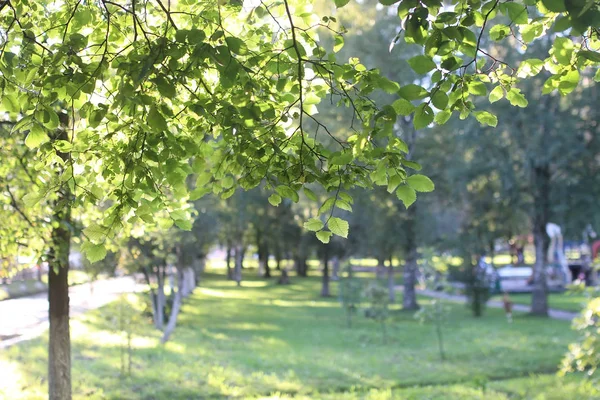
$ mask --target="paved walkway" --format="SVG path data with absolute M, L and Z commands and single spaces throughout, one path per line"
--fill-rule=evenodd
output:
M 31 339 L 41 335 L 48 329 L 48 307 L 47 292 L 35 295 L 14 299 L 0 301 L 0 349 L 7 347 L 22 341 Z M 69 291 L 70 303 L 70 316 L 74 317 L 90 310 L 96 309 L 117 299 L 120 294 L 141 290 L 142 285 L 137 284 L 132 277 L 122 277 L 96 281 L 92 287 L 87 283 L 71 287 Z
M 425 296 L 445 299 L 451 301 L 461 303 L 467 303 L 467 297 L 462 295 L 456 295 L 430 290 L 417 290 L 417 293 Z M 549 316 L 554 319 L 570 321 L 578 315 L 578 313 L 574 312 L 555 309 L 549 309 Z M 530 306 L 519 304 L 513 304 L 513 311 L 528 313 L 530 312 Z M 494 308 L 503 308 L 503 303 L 500 301 L 487 301 L 486 306 Z M 399 291 L 403 290 L 402 286 L 396 286 L 396 290 Z

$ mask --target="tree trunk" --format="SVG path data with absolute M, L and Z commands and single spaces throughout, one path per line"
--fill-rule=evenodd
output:
M 322 284 L 321 297 L 330 297 L 329 274 L 329 260 L 327 255 L 323 258 L 324 265 L 322 273 Z
M 155 317 L 154 321 L 156 329 L 162 330 L 164 325 L 164 314 L 165 304 L 164 281 L 165 276 L 161 269 L 160 265 L 157 269 L 157 285 L 156 306 L 155 313 L 154 317 Z
M 404 285 L 403 298 L 403 309 L 408 310 L 413 310 L 420 309 L 417 300 L 415 287 L 417 280 L 417 252 L 415 240 L 416 240 L 415 223 L 415 209 L 416 205 L 412 205 L 407 211 L 408 217 L 405 223 L 406 235 L 406 242 L 404 252 L 406 257 L 403 272 Z
M 540 316 L 548 316 L 548 295 L 546 267 L 547 250 L 549 243 L 549 239 L 546 233 L 546 224 L 548 223 L 550 207 L 549 201 L 550 189 L 550 170 L 548 165 L 536 166 L 532 168 L 533 177 L 534 199 L 534 209 L 533 228 L 534 242 L 536 257 L 533 274 L 533 281 L 531 313 Z
M 231 256 L 232 250 L 231 246 L 227 245 L 226 259 L 227 275 L 227 279 L 232 280 L 233 280 L 233 270 L 231 267 Z
M 240 253 L 239 264 L 239 266 L 240 270 L 245 268 L 244 265 L 245 253 L 246 255 L 247 250 L 247 246 L 242 246 Z M 241 271 L 240 273 L 240 278 L 241 276 Z
M 177 269 L 178 281 L 178 288 L 174 296 L 173 304 L 167 325 L 164 330 L 163 336 L 161 339 L 162 344 L 166 343 L 176 327 L 177 318 L 180 310 L 182 299 L 182 293 L 184 277 L 183 271 L 182 267 Z
M 269 249 L 267 245 L 265 245 L 263 249 L 263 264 L 264 276 L 265 278 L 269 278 L 271 277 L 271 273 L 269 263 Z
M 339 280 L 339 275 L 340 259 L 338 256 L 334 256 L 332 262 L 333 266 L 332 275 L 332 280 L 337 281 Z
M 48 366 L 49 400 L 71 400 L 71 353 L 70 342 L 68 273 L 69 269 L 70 233 L 68 225 L 70 219 L 69 192 L 66 193 L 60 194 L 57 203 L 63 201 L 67 204 L 55 212 L 54 218 L 58 225 L 52 230 L 48 261 L 49 265 L 48 289 L 49 311 L 49 361 Z
M 395 303 L 395 289 L 394 276 L 394 272 L 392 260 L 392 256 L 390 256 L 389 262 L 389 266 L 387 271 L 388 277 L 388 285 L 389 297 L 390 303 Z
M 385 259 L 382 257 L 378 257 L 378 263 L 376 269 L 376 279 L 382 279 L 384 275 L 385 267 Z
M 244 254 L 244 250 L 242 246 L 241 245 L 237 245 L 235 246 L 234 255 L 235 259 L 234 274 L 234 279 L 237 283 L 237 286 L 241 286 L 242 274 L 242 263 Z

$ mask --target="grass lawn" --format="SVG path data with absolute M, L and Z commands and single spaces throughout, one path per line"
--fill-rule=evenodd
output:
M 336 298 L 322 299 L 318 297 L 320 282 L 316 277 L 302 278 L 292 277 L 292 286 L 278 286 L 272 281 L 250 279 L 240 289 L 219 274 L 208 274 L 184 305 L 176 331 L 165 347 L 158 344 L 160 334 L 146 321 L 135 328 L 132 375 L 122 378 L 120 370 L 124 334 L 117 330 L 119 304 L 115 303 L 72 321 L 73 353 L 73 390 L 75 399 L 203 399 L 207 398 L 388 399 L 523 399 L 542 394 L 544 399 L 599 398 L 600 394 L 588 387 L 580 388 L 580 378 L 571 377 L 563 381 L 553 375 L 528 376 L 533 373 L 552 374 L 574 335 L 566 322 L 517 315 L 512 325 L 507 322 L 501 310 L 488 309 L 482 319 L 473 319 L 464 305 L 449 304 L 450 314 L 444 330 L 447 361 L 440 363 L 433 326 L 419 323 L 411 314 L 396 310 L 388 328 L 388 340 L 385 344 L 379 325 L 358 315 L 353 330 L 345 327 L 345 317 Z M 46 397 L 46 338 L 40 338 L 8 349 L 0 353 L 0 399 L 41 399 Z
M 549 293 L 549 304 L 550 308 L 578 312 L 582 310 L 584 305 L 588 299 L 585 294 L 564 292 L 565 293 Z M 531 305 L 531 293 L 515 293 L 510 295 L 511 300 L 516 304 Z M 493 296 L 492 300 L 502 301 L 502 296 Z

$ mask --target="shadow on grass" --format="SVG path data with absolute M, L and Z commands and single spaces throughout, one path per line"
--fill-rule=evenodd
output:
M 410 313 L 394 313 L 388 326 L 389 340 L 384 345 L 379 325 L 358 314 L 354 319 L 354 329 L 345 328 L 346 318 L 336 298 L 323 299 L 319 298 L 320 280 L 314 277 L 294 278 L 294 285 L 280 286 L 273 282 L 250 278 L 247 285 L 239 288 L 219 275 L 210 274 L 185 302 L 172 340 L 164 346 L 159 345 L 160 334 L 147 320 L 133 327 L 133 358 L 131 377 L 122 377 L 121 370 L 125 333 L 118 331 L 118 304 L 114 303 L 72 322 L 74 398 L 144 399 L 244 398 L 272 393 L 305 394 L 371 387 L 386 388 L 468 381 L 478 374 L 488 378 L 517 376 L 528 372 L 554 370 L 572 336 L 567 322 L 518 318 L 509 325 L 500 310 L 488 310 L 482 319 L 473 319 L 464 305 L 451 305 L 449 319 L 444 327 L 448 361 L 439 363 L 435 335 L 432 325 L 418 323 Z M 18 366 L 19 380 L 23 393 L 32 394 L 28 399 L 42 398 L 35 393 L 43 393 L 46 371 L 46 339 L 41 338 L 12 348 L 0 357 Z

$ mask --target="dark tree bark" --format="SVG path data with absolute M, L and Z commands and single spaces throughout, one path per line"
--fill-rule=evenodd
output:
M 276 270 L 281 272 L 281 268 L 282 256 L 281 252 L 277 249 L 275 253 L 276 266 Z
M 49 289 L 48 293 L 49 305 L 49 362 L 48 366 L 49 388 L 49 400 L 60 400 L 71 399 L 71 359 L 69 313 L 69 299 L 68 282 L 70 239 L 71 234 L 68 227 L 70 210 L 66 208 L 56 213 L 55 218 L 60 224 L 52 230 L 51 245 L 48 259 L 49 267 Z
M 269 263 L 269 250 L 268 245 L 264 245 L 263 250 L 263 258 L 264 276 L 265 278 L 269 278 L 271 277 L 271 273 Z
M 49 273 L 49 287 L 48 291 L 49 309 L 49 349 L 48 368 L 49 400 L 71 400 L 71 350 L 69 316 L 69 292 L 68 279 L 71 230 L 71 192 L 66 182 L 57 192 L 57 197 L 53 205 L 54 209 L 53 220 L 54 225 L 51 235 L 51 241 L 48 255 Z M 69 140 L 66 129 L 60 129 L 57 133 L 55 140 Z M 64 127 L 69 125 L 65 114 L 61 113 L 60 118 Z M 58 152 L 59 157 L 66 162 L 70 156 L 66 153 Z
M 227 245 L 226 256 L 227 277 L 228 278 L 226 279 L 233 280 L 233 270 L 231 267 L 232 249 L 230 245 Z
M 322 282 L 321 297 L 330 297 L 330 288 L 329 281 L 330 283 L 329 274 L 329 258 L 327 254 L 323 257 L 324 267 L 323 265 L 322 278 Z
M 247 251 L 247 246 L 242 246 L 241 248 L 239 261 L 239 265 L 240 269 L 244 269 L 245 267 L 244 265 L 245 255 Z M 241 276 L 241 271 L 240 273 L 240 278 Z
M 550 190 L 550 170 L 548 165 L 532 167 L 532 171 L 534 184 L 534 204 L 533 233 L 536 258 L 533 274 L 533 283 L 531 313 L 535 315 L 544 316 L 548 316 L 548 294 L 546 265 L 547 251 L 549 244 L 549 239 L 546 233 L 546 224 L 548 223 L 550 208 L 549 200 Z

